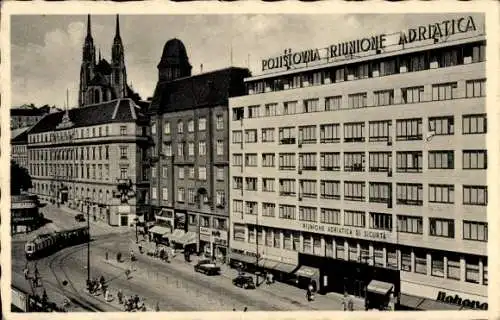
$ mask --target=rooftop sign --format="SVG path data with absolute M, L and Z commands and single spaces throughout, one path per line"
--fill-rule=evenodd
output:
M 296 52 L 292 52 L 292 49 L 285 49 L 282 55 L 262 60 L 262 71 L 284 68 L 289 69 L 293 66 L 317 62 L 323 60 L 327 60 L 375 51 L 381 51 L 391 46 L 402 46 L 420 41 L 435 39 L 447 38 L 456 34 L 461 34 L 476 31 L 477 29 L 476 24 L 472 16 L 467 16 L 456 19 L 446 20 L 427 25 L 409 29 L 399 32 L 399 36 L 394 39 L 386 34 L 382 34 L 330 45 L 329 47 L 312 49 Z

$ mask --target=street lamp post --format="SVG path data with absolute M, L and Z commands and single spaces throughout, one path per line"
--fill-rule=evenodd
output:
M 138 244 L 138 223 L 139 219 L 137 217 L 134 219 L 135 223 L 135 232 L 136 240 L 136 244 Z
M 87 197 L 85 200 L 87 207 L 87 226 L 89 234 L 89 238 L 87 242 L 87 281 L 90 282 L 90 199 Z

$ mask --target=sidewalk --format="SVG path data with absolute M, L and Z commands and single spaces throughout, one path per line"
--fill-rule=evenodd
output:
M 136 229 L 126 226 L 111 226 L 107 224 L 107 223 L 103 221 L 98 219 L 95 222 L 91 217 L 87 217 L 86 212 L 82 212 L 65 206 L 61 206 L 56 209 L 58 209 L 74 216 L 78 214 L 84 214 L 85 219 L 90 218 L 91 232 L 94 232 L 94 234 L 98 234 L 119 233 L 126 233 Z M 97 227 L 100 232 L 95 233 Z

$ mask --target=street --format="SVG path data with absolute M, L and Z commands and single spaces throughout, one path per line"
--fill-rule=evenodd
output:
M 157 303 L 161 311 L 241 311 L 246 307 L 250 311 L 335 310 L 341 310 L 341 296 L 318 296 L 316 301 L 307 302 L 303 291 L 294 287 L 278 283 L 268 286 L 264 284 L 254 290 L 247 290 L 234 286 L 231 280 L 237 273 L 225 265 L 221 276 L 208 276 L 194 272 L 193 267 L 196 261 L 186 263 L 182 255 L 177 255 L 170 264 L 137 252 L 134 228 L 125 230 L 106 226 L 101 223 L 92 223 L 91 228 L 91 278 L 97 278 L 103 275 L 115 300 L 107 303 L 102 296 L 95 297 L 88 294 L 85 289 L 87 257 L 87 248 L 86 244 L 64 249 L 48 257 L 38 260 L 37 265 L 41 275 L 43 284 L 48 287 L 47 292 L 51 300 L 59 304 L 65 296 L 72 300 L 81 302 L 82 306 L 72 303 L 72 311 L 116 311 L 124 309 L 117 303 L 116 294 L 118 289 L 122 290 L 125 297 L 136 294 L 144 299 L 149 311 L 153 311 Z M 24 241 L 13 239 L 12 256 L 13 283 L 25 281 L 22 272 L 26 262 L 23 249 Z M 71 213 L 57 208 L 50 207 L 45 210 L 47 218 L 52 219 L 59 228 L 74 227 L 75 223 Z M 131 264 L 129 254 L 133 249 L 138 260 Z M 122 253 L 124 261 L 120 263 L 115 260 L 118 252 Z M 132 268 L 130 279 L 126 278 L 125 271 Z

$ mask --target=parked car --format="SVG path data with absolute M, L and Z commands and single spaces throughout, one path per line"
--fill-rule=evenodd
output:
M 235 278 L 232 281 L 235 286 L 237 286 L 241 287 L 245 289 L 255 289 L 255 285 L 253 277 L 249 275 L 240 275 Z
M 198 272 L 203 273 L 209 275 L 219 275 L 221 270 L 219 266 L 218 266 L 210 260 L 206 259 L 198 261 L 198 262 L 194 267 L 195 272 Z
M 86 221 L 84 215 L 82 214 L 78 214 L 75 216 L 75 220 L 78 222 L 82 222 Z

